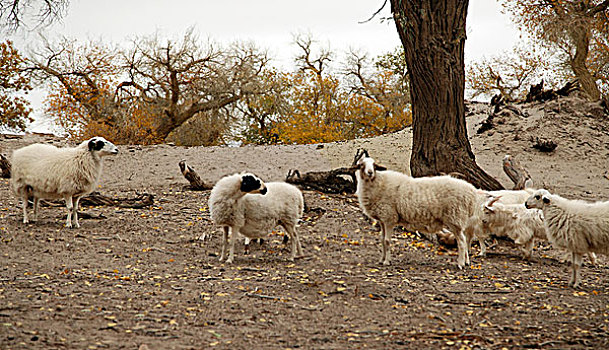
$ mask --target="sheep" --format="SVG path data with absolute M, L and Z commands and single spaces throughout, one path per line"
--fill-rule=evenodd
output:
M 118 148 L 113 144 L 102 137 L 94 137 L 75 147 L 58 148 L 48 144 L 34 144 L 15 150 L 12 155 L 11 191 L 23 201 L 23 223 L 29 223 L 27 212 L 28 198 L 33 197 L 35 220 L 37 216 L 39 199 L 64 199 L 68 212 L 66 223 L 66 228 L 79 227 L 77 212 L 80 198 L 92 192 L 96 187 L 102 172 L 103 157 L 107 155 L 114 155 L 118 153 Z
M 609 255 L 609 202 L 587 202 L 579 200 L 569 200 L 557 195 L 553 195 L 545 189 L 540 189 L 531 195 L 524 204 L 528 208 L 542 209 L 548 240 L 556 247 L 566 249 L 572 253 L 572 274 L 569 281 L 569 286 L 576 288 L 580 285 L 580 273 L 583 254 L 591 252 Z
M 459 253 L 457 264 L 460 269 L 470 262 L 467 250 L 465 232 L 469 230 L 473 224 L 472 219 L 480 209 L 477 191 L 474 186 L 465 181 L 448 176 L 439 176 L 416 178 L 397 172 L 388 170 L 383 166 L 375 163 L 373 158 L 365 156 L 358 160 L 354 167 L 356 171 L 357 189 L 356 193 L 358 197 L 360 207 L 366 215 L 380 222 L 382 234 L 382 255 L 379 263 L 390 265 L 390 238 L 392 230 L 396 225 L 400 225 L 409 230 L 416 230 L 428 233 L 433 233 L 447 228 L 456 235 Z
M 487 202 L 490 199 L 496 198 L 497 204 L 508 205 L 516 205 L 520 204 L 524 207 L 524 203 L 529 196 L 534 192 L 534 189 L 526 189 L 522 190 L 510 190 L 484 191 L 479 191 L 481 205 L 484 211 Z M 477 256 L 486 256 L 486 247 L 485 240 L 489 237 L 491 233 L 497 236 L 506 236 L 505 231 L 498 231 L 496 232 L 492 231 L 491 227 L 484 225 L 481 217 L 474 229 L 471 232 L 472 236 L 468 237 L 468 250 L 469 250 L 473 236 L 474 236 L 478 239 L 480 247 L 480 252 Z M 498 227 L 497 223 L 493 226 Z
M 497 203 L 500 197 L 492 197 L 485 204 L 483 210 L 482 221 L 484 230 L 493 232 L 494 235 L 509 237 L 518 245 L 520 245 L 524 254 L 528 260 L 531 256 L 535 239 L 546 241 L 548 240 L 545 226 L 543 220 L 543 212 L 538 209 L 527 209 L 524 204 L 507 204 Z M 596 265 L 596 253 L 590 252 L 588 256 L 592 264 Z
M 250 239 L 265 237 L 271 229 L 278 225 L 282 226 L 290 237 L 292 243 L 290 260 L 303 256 L 301 245 L 296 226 L 303 214 L 304 204 L 303 196 L 299 189 L 292 185 L 282 182 L 273 182 L 265 183 L 255 175 L 248 173 L 225 176 L 216 183 L 211 192 L 208 203 L 211 215 L 212 221 L 223 228 L 223 241 L 220 261 L 225 260 L 228 241 L 228 237 L 230 232 L 230 251 L 225 263 L 232 263 L 234 259 L 234 247 L 236 239 L 239 233 Z
M 525 208 L 524 204 L 506 204 L 498 202 L 502 197 L 491 197 L 484 205 L 482 217 L 482 226 L 484 232 L 491 232 L 496 235 L 501 236 L 506 236 L 513 240 L 517 245 L 521 246 L 523 253 L 527 259 L 531 257 L 533 247 L 535 239 L 543 240 L 547 240 L 543 219 L 543 215 L 540 210 Z M 480 239 L 481 251 L 483 251 L 484 243 L 484 239 Z

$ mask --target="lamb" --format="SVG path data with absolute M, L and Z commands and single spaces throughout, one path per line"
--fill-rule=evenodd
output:
M 516 205 L 520 204 L 524 210 L 524 203 L 526 200 L 534 191 L 533 189 L 526 189 L 522 190 L 511 190 L 485 191 L 479 191 L 481 205 L 484 210 L 487 203 L 494 198 L 496 199 L 493 203 L 504 205 Z M 473 236 L 476 236 L 480 245 L 480 251 L 479 256 L 486 256 L 486 247 L 485 240 L 489 237 L 491 233 L 497 236 L 507 236 L 506 231 L 502 231 L 495 229 L 500 225 L 496 220 L 494 225 L 495 231 L 492 226 L 484 225 L 482 216 L 476 227 L 471 231 Z M 466 238 L 468 239 L 468 251 L 471 244 L 472 237 L 471 236 Z M 484 215 L 482 211 L 480 215 Z
M 28 198 L 33 197 L 35 219 L 37 216 L 39 199 L 64 199 L 68 211 L 66 227 L 80 227 L 77 212 L 80 198 L 92 192 L 96 187 L 102 172 L 103 157 L 107 155 L 114 155 L 118 153 L 118 148 L 113 144 L 102 137 L 94 137 L 75 147 L 58 148 L 48 144 L 34 144 L 15 150 L 12 155 L 11 191 L 23 201 L 23 223 L 29 223 L 27 212 Z
M 592 203 L 579 200 L 569 200 L 559 196 L 550 194 L 547 190 L 540 189 L 528 198 L 525 203 L 526 208 L 537 208 L 543 211 L 545 225 L 549 241 L 556 247 L 566 249 L 572 253 L 572 274 L 568 285 L 577 288 L 581 282 L 580 273 L 583 254 L 591 252 L 609 255 L 609 202 L 598 202 Z
M 455 234 L 457 241 L 459 253 L 457 262 L 460 269 L 470 262 L 467 250 L 465 233 L 470 229 L 474 223 L 472 219 L 480 209 L 477 191 L 474 186 L 465 181 L 448 176 L 441 176 L 414 178 L 405 174 L 388 170 L 375 162 L 373 158 L 365 156 L 359 159 L 355 166 L 357 183 L 357 194 L 360 206 L 364 213 L 368 216 L 379 221 L 382 233 L 382 255 L 379 263 L 390 265 L 390 238 L 393 228 L 399 224 L 410 230 L 417 230 L 426 233 L 434 233 L 446 228 Z
M 543 215 L 540 210 L 525 208 L 524 204 L 504 204 L 499 201 L 502 197 L 491 197 L 484 205 L 482 217 L 482 227 L 484 232 L 491 232 L 496 235 L 501 236 L 506 236 L 513 240 L 517 245 L 521 246 L 524 255 L 527 259 L 531 257 L 535 239 L 543 240 L 547 240 L 543 219 Z M 481 252 L 482 254 L 484 245 L 484 239 L 480 239 Z
M 223 242 L 220 261 L 225 260 L 228 241 L 228 237 L 230 232 L 230 251 L 225 263 L 232 263 L 234 259 L 234 247 L 236 239 L 239 233 L 248 238 L 253 239 L 265 237 L 271 229 L 278 225 L 282 226 L 290 237 L 292 244 L 291 260 L 303 255 L 300 241 L 296 226 L 303 214 L 304 204 L 303 196 L 299 189 L 292 185 L 282 182 L 273 182 L 265 183 L 255 175 L 249 173 L 226 176 L 219 180 L 212 189 L 209 200 L 209 206 L 212 222 L 223 227 Z

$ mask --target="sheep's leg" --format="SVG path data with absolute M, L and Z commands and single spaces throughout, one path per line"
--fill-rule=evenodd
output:
M 487 248 L 485 242 L 485 238 L 483 237 L 479 237 L 478 239 L 480 247 L 480 251 L 478 255 L 478 256 L 483 257 L 485 257 L 487 253 L 486 250 Z
M 532 239 L 531 239 L 525 243 L 523 247 L 522 245 L 522 250 L 524 254 L 524 256 L 527 260 L 531 258 L 534 244 L 534 240 Z
M 244 244 L 244 254 L 247 255 L 249 254 L 249 248 L 251 240 L 249 237 L 245 237 Z
M 590 252 L 589 254 L 588 252 L 588 256 L 592 265 L 596 266 L 597 264 L 597 258 L 595 253 L 594 252 Z
M 78 220 L 78 211 L 80 196 L 76 196 L 74 197 L 73 198 L 74 205 L 73 212 L 73 224 L 75 228 L 79 228 L 80 226 Z
M 66 224 L 67 229 L 68 228 L 72 228 L 72 221 L 71 221 L 73 213 L 73 204 L 72 197 L 71 195 L 64 198 L 68 212 Z
M 221 255 L 220 256 L 219 261 L 223 261 L 225 259 L 226 253 L 227 244 L 229 231 L 229 227 L 227 226 L 223 226 L 223 239 L 221 251 Z
M 227 264 L 233 263 L 234 259 L 234 249 L 239 230 L 234 227 L 231 227 L 230 230 L 231 230 L 230 235 L 230 246 L 228 259 L 226 261 Z
M 22 196 L 23 206 L 23 223 L 25 224 L 29 223 L 28 217 L 27 214 L 28 199 L 27 192 L 23 198 Z
M 38 219 L 38 213 L 39 203 L 39 199 L 38 197 L 34 197 L 33 201 L 34 213 L 34 221 L 37 221 Z
M 388 225 L 382 222 L 380 223 L 381 229 L 382 251 L 382 256 L 380 262 L 381 263 L 386 266 L 390 265 L 390 253 L 391 255 L 390 249 L 391 249 L 390 245 L 391 241 L 390 242 L 391 237 L 390 237 L 393 226 L 392 225 L 390 230 Z
M 464 266 L 470 264 L 469 255 L 467 251 L 467 247 L 466 238 L 463 230 L 454 230 L 457 241 L 458 247 L 458 257 L 457 261 L 459 269 L 463 269 Z
M 296 234 L 295 237 L 297 241 L 297 252 L 299 257 L 303 257 L 304 255 L 302 249 L 300 238 L 300 235 L 298 234 Z M 287 245 L 287 241 L 284 239 L 285 244 Z M 296 229 L 294 227 L 294 229 L 296 233 Z
M 569 286 L 576 288 L 579 286 L 580 282 L 580 272 L 583 258 L 582 254 L 580 254 L 573 252 L 572 255 L 572 266 L 573 270 L 571 278 L 569 282 Z
M 486 256 L 486 247 L 484 242 L 484 238 L 480 238 L 484 236 L 481 232 L 480 224 L 478 222 L 475 218 L 469 218 L 463 231 L 466 242 L 466 246 L 468 254 L 467 253 L 468 261 L 469 265 L 469 254 L 471 250 L 471 244 L 475 237 L 478 241 L 480 246 L 480 251 L 478 256 Z M 457 232 L 455 227 L 450 232 Z
M 295 226 L 286 225 L 284 227 L 292 242 L 291 247 L 292 254 L 291 257 L 292 262 L 296 257 L 303 257 L 302 248 L 300 244 L 299 236 L 296 230 Z

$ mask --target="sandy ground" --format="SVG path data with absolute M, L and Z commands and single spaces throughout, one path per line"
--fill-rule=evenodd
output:
M 411 132 L 407 129 L 395 134 L 369 139 L 320 145 L 296 146 L 216 147 L 120 146 L 120 155 L 107 159 L 99 191 L 110 196 L 131 196 L 140 191 L 155 194 L 155 205 L 140 210 L 105 207 L 81 208 L 94 218 L 81 220 L 81 229 L 64 229 L 65 208 L 45 207 L 36 223 L 22 225 L 18 201 L 9 193 L 7 180 L 0 180 L 0 349 L 165 349 L 242 348 L 268 349 L 407 348 L 485 349 L 520 348 L 609 348 L 609 290 L 607 259 L 603 257 L 599 266 L 584 265 L 582 289 L 567 288 L 569 264 L 561 260 L 562 255 L 543 242 L 536 247 L 533 261 L 522 260 L 520 252 L 509 242 L 499 242 L 486 258 L 474 257 L 470 268 L 460 271 L 456 268 L 456 253 L 399 230 L 394 233 L 392 266 L 378 265 L 380 253 L 378 228 L 363 217 L 354 197 L 304 191 L 309 208 L 299 229 L 307 257 L 289 263 L 289 251 L 281 245 L 282 231 L 273 231 L 264 245 L 254 245 L 250 254 L 244 256 L 242 243 L 238 244 L 235 264 L 227 265 L 217 262 L 221 238 L 209 219 L 207 204 L 209 192 L 189 192 L 176 163 L 185 158 L 206 181 L 213 182 L 225 174 L 249 170 L 268 180 L 282 180 L 290 168 L 316 172 L 350 164 L 356 149 L 362 146 L 390 168 L 407 171 Z M 473 105 L 468 120 L 472 145 L 479 164 L 509 188 L 510 183 L 501 169 L 501 160 L 507 152 L 520 160 L 532 175 L 537 188 L 543 186 L 568 198 L 609 199 L 608 161 L 609 147 L 609 117 L 590 104 L 574 99 L 563 99 L 543 104 L 519 105 L 527 117 L 513 115 L 496 119 L 497 127 L 480 135 L 475 132 L 486 115 L 487 105 Z M 9 154 L 11 150 L 33 142 L 65 143 L 60 138 L 29 135 L 15 139 L 0 136 L 0 153 Z M 542 153 L 530 148 L 535 137 L 550 138 L 559 145 L 553 153 Z M 212 237 L 206 241 L 196 239 L 205 232 Z

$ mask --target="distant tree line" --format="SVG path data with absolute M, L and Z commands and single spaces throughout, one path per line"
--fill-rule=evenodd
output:
M 505 11 L 528 39 L 525 44 L 520 44 L 510 52 L 483 59 L 470 65 L 467 74 L 467 85 L 473 96 L 501 94 L 507 101 L 522 99 L 530 86 L 544 80 L 546 86 L 555 88 L 567 81 L 577 80 L 582 91 L 592 100 L 597 100 L 604 94 L 609 94 L 609 0 L 528 0 L 518 1 L 500 0 Z
M 307 36 L 296 36 L 295 43 L 300 49 L 294 70 L 281 70 L 270 65 L 268 55 L 251 44 L 240 43 L 225 47 L 209 42 L 203 42 L 189 29 L 181 39 L 164 39 L 156 35 L 134 39 L 127 48 L 100 42 L 79 43 L 65 38 L 53 43 L 48 41 L 27 57 L 20 56 L 8 41 L 4 45 L 11 48 L 19 69 L 13 69 L 14 74 L 31 85 L 44 87 L 49 93 L 45 102 L 46 113 L 74 139 L 84 139 L 98 134 L 119 143 L 149 144 L 169 141 L 185 145 L 214 145 L 238 142 L 262 144 L 281 143 L 316 143 L 374 136 L 399 130 L 411 123 L 411 117 L 406 72 L 398 51 L 374 58 L 361 53 L 349 52 L 344 62 L 332 70 L 329 64 L 335 54 L 328 49 L 319 49 L 313 39 Z M 24 110 L 21 116 L 10 117 L 14 122 L 3 125 L 23 130 L 28 111 Z

